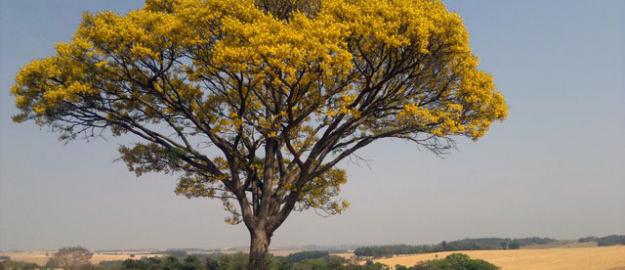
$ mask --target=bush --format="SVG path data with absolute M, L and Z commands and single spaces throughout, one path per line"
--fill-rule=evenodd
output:
M 0 261 L 0 269 L 9 269 L 30 270 L 37 270 L 42 269 L 42 267 L 35 263 L 24 262 L 18 261 L 13 261 L 7 260 L 9 261 Z
M 471 259 L 468 255 L 455 253 L 448 256 L 444 259 L 434 260 L 425 262 L 418 264 L 411 268 L 408 269 L 412 270 L 496 270 L 500 268 L 483 260 L 475 259 Z
M 137 260 L 128 259 L 124 261 L 121 265 L 121 269 L 144 270 L 160 269 L 179 270 L 202 270 L 206 269 L 205 265 L 203 264 L 197 256 L 188 256 L 183 258 L 182 260 L 177 257 L 169 256 L 164 258 L 160 258 L 154 257 L 145 259 Z
M 98 264 L 97 267 L 98 270 L 117 270 L 122 269 L 122 265 L 123 261 L 117 260 L 113 261 L 103 261 Z
M 90 260 L 93 255 L 89 250 L 83 247 L 77 246 L 75 247 L 65 247 L 60 249 L 50 258 L 46 264 L 46 268 L 62 268 L 67 270 L 70 269 L 74 270 L 93 269 L 94 267 L 90 262 Z
M 308 259 L 316 259 L 325 257 L 329 256 L 329 252 L 327 251 L 301 251 L 303 252 L 299 252 L 291 254 L 286 257 L 287 262 L 292 263 L 300 262 L 301 261 Z
M 346 260 L 340 257 L 327 255 L 319 258 L 309 259 L 305 259 L 295 263 L 289 263 L 287 258 L 285 262 L 280 264 L 279 270 L 328 270 L 343 269 L 341 268 L 346 262 Z

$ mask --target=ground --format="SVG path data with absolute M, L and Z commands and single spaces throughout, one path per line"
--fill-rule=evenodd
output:
M 56 251 L 19 251 L 21 252 L 16 252 L 0 253 L 0 256 L 9 256 L 12 261 L 20 261 L 36 263 L 40 265 L 45 265 L 48 260 Z M 162 256 L 158 254 L 144 254 L 128 252 L 102 253 L 95 252 L 91 260 L 92 263 L 97 264 L 102 261 L 123 260 L 130 258 L 131 254 L 135 254 L 133 258 L 138 259 L 144 257 Z
M 504 270 L 577 270 L 625 270 L 625 246 L 612 246 L 610 247 L 582 247 L 560 248 L 535 249 L 501 250 L 461 251 L 473 258 L 483 259 L 500 267 Z M 454 252 L 441 252 L 437 253 L 398 256 L 376 260 L 374 261 L 393 266 L 398 264 L 410 266 L 422 261 L 445 257 Z
M 552 248 L 535 248 L 515 250 L 497 250 L 459 251 L 473 258 L 483 259 L 500 267 L 504 270 L 625 270 L 625 246 L 597 247 L 590 247 L 586 245 L 578 245 L 573 244 Z M 410 266 L 422 261 L 445 257 L 454 252 L 439 252 L 426 254 L 397 256 L 390 258 L 377 259 L 376 261 L 393 266 L 398 264 Z M 19 261 L 33 262 L 41 265 L 45 264 L 54 251 L 25 251 L 21 252 L 0 253 L 0 256 L 10 256 L 12 260 Z M 151 254 L 136 252 L 117 252 L 115 253 L 95 253 L 91 261 L 96 264 L 102 261 L 128 259 L 132 253 L 136 259 L 147 256 L 159 256 L 159 254 Z M 298 250 L 273 250 L 274 255 L 285 256 Z M 349 258 L 353 257 L 353 253 L 338 253 L 333 255 Z

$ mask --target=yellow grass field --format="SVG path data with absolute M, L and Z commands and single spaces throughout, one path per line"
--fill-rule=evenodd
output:
M 55 251 L 24 251 L 22 252 L 18 252 L 0 253 L 0 256 L 8 256 L 14 261 L 19 261 L 36 263 L 40 265 L 45 265 L 49 258 L 53 255 Z M 120 260 L 124 260 L 130 258 L 131 253 L 95 253 L 91 259 L 91 263 L 97 264 L 102 261 Z M 135 254 L 134 259 L 138 259 L 146 257 L 163 256 L 159 254 Z
M 476 258 L 483 259 L 500 267 L 504 270 L 625 270 L 625 246 L 613 246 L 609 247 L 590 247 L 568 248 L 531 249 L 509 250 L 462 251 L 457 253 L 463 253 L 468 255 L 472 258 Z M 415 265 L 418 262 L 435 259 L 436 257 L 441 258 L 455 252 L 441 252 L 428 254 L 397 256 L 390 258 L 380 259 L 375 261 L 392 266 L 399 264 L 409 266 Z

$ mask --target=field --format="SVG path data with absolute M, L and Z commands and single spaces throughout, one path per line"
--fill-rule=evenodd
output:
M 473 258 L 483 259 L 500 267 L 504 270 L 625 270 L 625 246 L 612 246 L 610 247 L 588 247 L 566 248 L 531 249 L 509 250 L 496 250 L 464 251 L 460 252 L 468 255 Z M 438 258 L 442 258 L 454 252 L 440 252 L 438 253 L 411 255 L 405 255 L 375 260 L 377 262 L 393 266 L 398 264 L 402 265 L 411 266 L 419 262 Z
M 500 267 L 504 270 L 625 270 L 625 246 L 597 247 L 590 247 L 582 245 L 570 245 L 570 247 L 540 248 L 513 250 L 496 250 L 460 251 L 474 258 L 483 259 Z M 445 257 L 454 252 L 439 252 L 426 254 L 398 256 L 374 260 L 392 266 L 399 264 L 410 266 L 422 261 Z M 10 256 L 12 260 L 18 261 L 33 262 L 41 265 L 45 264 L 54 251 L 25 251 L 21 252 L 0 253 L 0 256 Z M 158 254 L 152 254 L 137 252 L 96 253 L 91 258 L 92 263 L 96 264 L 102 261 L 119 260 L 129 259 L 132 253 L 135 259 L 153 256 L 162 256 Z M 274 255 L 285 256 L 295 250 L 273 250 Z M 350 259 L 353 253 L 332 254 Z
M 8 256 L 14 261 L 19 261 L 36 263 L 40 265 L 45 265 L 49 258 L 53 255 L 55 251 L 23 251 L 21 252 L 16 252 L 0 253 L 0 256 Z M 131 258 L 131 254 L 135 254 L 133 258 L 138 259 L 144 257 L 162 256 L 159 254 L 146 254 L 125 252 L 107 253 L 98 253 L 96 252 L 91 259 L 91 263 L 97 264 L 102 261 L 123 260 Z

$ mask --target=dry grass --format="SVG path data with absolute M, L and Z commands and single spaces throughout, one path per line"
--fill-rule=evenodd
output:
M 117 254 L 95 253 L 91 260 L 92 263 L 97 264 L 100 262 L 105 261 L 120 260 L 124 260 L 129 259 L 131 254 L 129 253 Z M 134 254 L 136 255 L 132 258 L 134 259 L 138 259 L 150 257 L 155 257 L 164 256 L 161 254 Z
M 618 270 L 625 269 L 625 246 L 613 246 L 611 247 L 591 247 L 569 248 L 533 249 L 509 250 L 464 251 L 460 252 L 468 255 L 473 258 L 483 259 L 500 267 L 504 270 Z M 393 266 L 398 264 L 403 265 L 410 266 L 420 262 L 437 258 L 442 258 L 454 252 L 442 252 L 436 253 L 415 255 L 397 256 L 390 258 L 375 260 L 378 262 Z
M 353 252 L 344 252 L 340 253 L 331 253 L 331 255 L 341 257 L 345 259 L 349 259 L 347 260 L 354 258 L 355 256 Z
M 14 261 L 20 261 L 27 262 L 36 263 L 40 265 L 45 265 L 48 260 L 56 251 L 24 251 L 20 252 L 0 253 L 0 256 L 8 256 Z M 91 259 L 91 263 L 97 264 L 102 261 L 121 260 L 129 259 L 133 253 L 127 252 L 129 253 L 95 253 Z M 138 259 L 148 257 L 163 256 L 160 254 L 135 254 L 134 259 Z
M 52 254 L 54 254 L 54 251 L 25 251 L 21 252 L 0 253 L 0 256 L 9 256 L 12 261 L 20 261 L 32 263 L 36 263 L 42 265 L 46 263 Z

